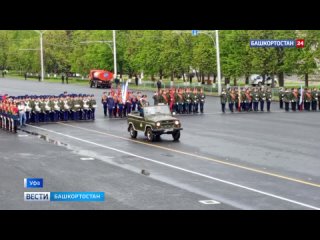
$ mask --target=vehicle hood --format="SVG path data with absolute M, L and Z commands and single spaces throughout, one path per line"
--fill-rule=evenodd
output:
M 148 121 L 152 121 L 156 122 L 161 121 L 176 120 L 178 120 L 178 119 L 169 115 L 158 115 L 154 116 L 149 116 L 144 118 Z

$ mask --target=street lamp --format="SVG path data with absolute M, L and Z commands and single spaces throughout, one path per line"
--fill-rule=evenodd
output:
M 117 63 L 116 52 L 117 54 L 116 49 L 116 33 L 114 29 L 113 32 L 113 40 L 111 41 L 112 40 L 107 41 L 103 40 L 99 41 L 84 41 L 80 42 L 81 44 L 96 43 L 107 43 L 107 44 L 111 50 L 113 54 L 114 58 L 114 76 L 116 79 L 117 75 Z M 110 45 L 110 43 L 113 43 L 113 46 Z
M 44 79 L 44 63 L 43 48 L 43 35 L 47 30 L 42 31 L 38 30 L 33 30 L 36 32 L 40 34 L 40 46 L 41 62 L 41 80 L 43 83 Z
M 218 91 L 219 95 L 221 94 L 221 76 L 220 59 L 220 54 L 219 43 L 219 39 L 218 30 L 215 30 L 216 39 L 214 41 L 214 39 L 211 34 L 208 34 L 212 31 L 206 31 L 192 30 L 192 35 L 195 36 L 199 34 L 204 34 L 210 37 L 213 42 L 213 43 L 216 48 L 217 67 L 218 87 Z M 185 31 L 172 31 L 175 33 L 185 33 Z
M 216 48 L 217 68 L 218 86 L 218 92 L 220 96 L 221 92 L 221 75 L 220 60 L 220 56 L 219 39 L 218 30 L 215 30 L 215 34 L 216 38 L 215 41 L 210 33 L 209 35 L 209 31 L 197 31 L 197 35 L 199 32 L 200 34 L 202 33 L 210 37 L 212 40 Z
M 117 66 L 116 51 L 116 33 L 114 29 L 113 31 L 113 44 L 114 54 L 113 52 L 114 56 L 114 73 L 116 79 L 117 77 Z
M 218 92 L 220 96 L 221 93 L 221 77 L 220 60 L 220 56 L 219 39 L 218 30 L 216 30 L 216 49 L 217 61 L 217 65 L 218 81 Z

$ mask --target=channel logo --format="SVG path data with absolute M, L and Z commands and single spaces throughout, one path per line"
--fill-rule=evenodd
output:
M 43 188 L 43 179 L 41 178 L 24 178 L 24 187 L 27 188 Z
M 276 47 L 293 48 L 304 48 L 305 44 L 305 43 L 304 39 L 295 39 L 297 40 L 291 39 L 278 40 L 270 39 L 251 39 L 250 42 L 250 47 L 254 48 L 269 47 L 273 47 L 278 48 Z
M 54 201 L 71 202 L 103 202 L 105 199 L 104 192 L 51 192 L 50 199 L 50 201 Z
M 24 201 L 37 201 L 35 202 L 44 201 L 65 202 L 101 202 L 105 201 L 105 197 L 104 192 L 24 192 Z
M 50 201 L 50 192 L 24 192 L 24 201 L 34 201 L 38 202 L 43 201 Z

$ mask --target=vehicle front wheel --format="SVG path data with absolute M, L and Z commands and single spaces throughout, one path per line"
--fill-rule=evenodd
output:
M 146 134 L 148 141 L 152 142 L 154 139 L 154 135 L 151 129 L 152 128 L 148 128 L 146 132 Z
M 177 131 L 172 134 L 174 141 L 178 141 L 180 138 L 180 131 Z
M 137 136 L 137 131 L 135 131 L 132 125 L 130 125 L 129 130 L 131 138 L 136 138 Z

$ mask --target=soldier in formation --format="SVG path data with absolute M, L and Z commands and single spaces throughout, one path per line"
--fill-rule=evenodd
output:
M 155 93 L 153 97 L 155 106 L 160 103 L 164 104 L 169 106 L 171 112 L 174 112 L 178 114 L 195 114 L 199 113 L 204 113 L 204 108 L 205 100 L 206 96 L 202 88 L 198 89 L 199 88 L 172 88 L 168 89 L 161 89 L 159 92 Z
M 285 111 L 288 112 L 290 111 L 290 103 L 291 105 L 291 109 L 294 113 L 298 110 L 303 111 L 311 111 L 315 112 L 319 109 L 320 111 L 320 89 L 315 88 L 311 89 L 308 88 L 302 89 L 293 88 L 290 90 L 286 88 L 282 91 L 281 95 L 279 92 L 279 98 L 283 98 L 283 100 L 285 104 Z
M 17 132 L 17 128 L 19 123 L 19 114 L 18 103 L 15 99 L 14 97 L 9 97 L 7 95 L 3 96 L 0 96 L 0 129 L 15 133 Z
M 260 88 L 254 87 L 256 88 L 240 88 L 234 87 L 236 88 L 229 88 L 227 92 L 223 91 L 221 95 L 220 95 L 222 107 L 222 111 L 224 114 L 225 110 L 223 105 L 228 102 L 230 112 L 238 111 L 239 112 L 249 112 L 253 111 L 256 112 L 260 111 L 263 112 L 264 110 L 265 102 L 267 105 L 267 111 L 269 112 L 271 111 L 272 93 L 271 89 L 262 87 Z M 258 108 L 260 104 L 260 109 Z

